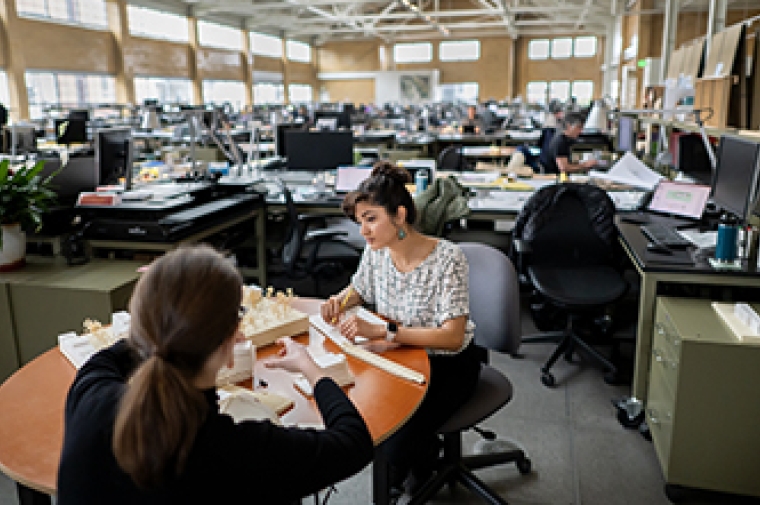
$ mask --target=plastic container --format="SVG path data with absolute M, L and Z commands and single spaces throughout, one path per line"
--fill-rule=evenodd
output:
M 728 214 L 723 214 L 719 222 L 715 255 L 716 260 L 723 262 L 732 262 L 736 259 L 737 251 L 738 226 L 734 218 Z

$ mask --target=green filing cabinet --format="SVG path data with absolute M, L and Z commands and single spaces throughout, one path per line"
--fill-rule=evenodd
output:
M 659 297 L 657 301 L 646 416 L 657 455 L 667 483 L 684 486 L 733 493 L 760 496 L 760 369 L 760 339 L 738 340 L 714 311 L 709 300 Z M 754 305 L 755 310 L 760 310 L 760 305 Z
M 84 319 L 89 318 L 109 323 L 112 312 L 125 309 L 139 275 L 135 270 L 144 263 L 129 261 L 107 260 L 94 260 L 82 266 L 69 266 L 56 262 L 32 260 L 22 269 L 16 272 L 0 274 L 0 282 L 7 291 L 12 318 L 14 340 L 18 350 L 19 365 L 22 366 L 40 354 L 57 345 L 57 335 L 67 331 L 82 331 Z

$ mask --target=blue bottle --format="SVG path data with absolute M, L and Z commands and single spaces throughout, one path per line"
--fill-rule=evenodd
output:
M 728 214 L 724 212 L 719 222 L 715 255 L 716 260 L 724 262 L 732 262 L 736 259 L 737 251 L 737 244 L 738 226 L 735 220 Z
M 426 169 L 418 169 L 415 175 L 415 189 L 416 189 L 415 193 L 418 195 L 425 191 L 428 185 L 428 175 Z

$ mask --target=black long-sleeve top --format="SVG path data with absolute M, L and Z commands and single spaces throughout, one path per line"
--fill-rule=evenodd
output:
M 247 421 L 235 424 L 230 416 L 219 413 L 215 389 L 204 392 L 209 405 L 207 418 L 199 431 L 182 475 L 158 489 L 148 491 L 139 489 L 117 463 L 111 448 L 113 429 L 119 401 L 125 391 L 126 383 L 136 364 L 133 353 L 125 340 L 98 353 L 80 369 L 69 392 L 65 409 L 65 435 L 57 483 L 59 505 L 82 504 L 149 504 L 232 503 L 273 504 L 287 503 L 320 490 L 357 472 L 372 460 L 373 448 L 371 437 L 361 416 L 344 393 L 331 379 L 323 378 L 315 386 L 314 395 L 326 427 L 325 431 L 278 427 L 269 422 Z

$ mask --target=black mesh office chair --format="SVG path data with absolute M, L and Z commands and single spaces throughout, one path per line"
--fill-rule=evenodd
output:
M 473 428 L 487 439 L 494 439 L 496 434 L 474 427 L 486 420 L 510 401 L 513 394 L 512 384 L 501 372 L 487 364 L 483 364 L 474 395 L 437 432 L 443 439 L 443 453 L 438 462 L 435 474 L 408 503 L 421 505 L 431 498 L 447 483 L 451 489 L 459 482 L 491 504 L 506 504 L 505 500 L 500 497 L 472 472 L 487 467 L 514 462 L 522 475 L 531 472 L 531 462 L 523 450 L 515 447 L 505 451 L 463 456 L 461 444 L 462 432 Z M 507 256 L 496 249 L 480 243 L 460 243 L 460 247 L 467 258 L 469 265 L 470 316 L 476 325 L 474 338 L 477 345 L 483 348 L 485 357 L 488 350 L 514 354 L 520 346 L 521 336 L 519 289 L 515 269 Z
M 302 279 L 310 277 L 314 280 L 315 294 L 320 297 L 320 281 L 326 279 L 335 277 L 347 269 L 351 271 L 357 266 L 361 256 L 361 251 L 340 239 L 348 234 L 344 231 L 309 229 L 315 223 L 324 223 L 324 216 L 299 214 L 292 197 L 292 193 L 286 186 L 281 189 L 284 196 L 289 222 L 285 235 L 281 252 L 282 265 L 286 276 L 292 279 Z
M 614 204 L 604 190 L 588 184 L 565 183 L 542 188 L 529 199 L 517 219 L 513 233 L 513 257 L 523 278 L 544 301 L 567 315 L 564 329 L 535 336 L 523 336 L 523 343 L 559 342 L 558 346 L 543 368 L 541 380 L 547 386 L 555 386 L 555 379 L 550 370 L 561 354 L 570 360 L 576 347 L 582 348 L 613 375 L 617 372 L 615 365 L 584 341 L 577 331 L 579 320 L 599 313 L 622 297 L 629 287 L 617 267 L 617 229 L 614 224 Z
M 439 155 L 437 165 L 437 170 L 442 171 L 461 171 L 467 168 L 462 151 L 462 146 L 456 145 L 451 145 L 442 150 Z

